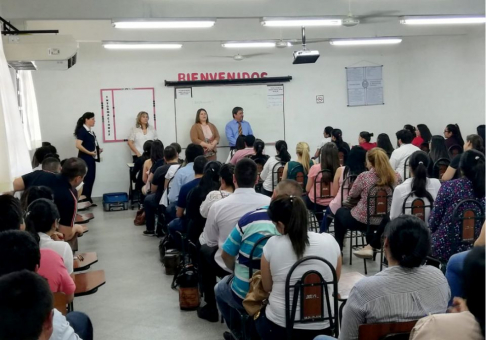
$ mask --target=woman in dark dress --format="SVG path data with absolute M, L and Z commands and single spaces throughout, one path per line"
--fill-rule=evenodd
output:
M 84 180 L 83 193 L 88 201 L 92 202 L 91 194 L 96 174 L 96 162 L 100 162 L 100 153 L 103 151 L 99 147 L 96 137 L 92 129 L 95 124 L 95 116 L 93 112 L 85 112 L 78 120 L 75 128 L 74 135 L 76 139 L 76 148 L 79 150 L 78 157 L 82 159 L 86 162 L 88 170 Z

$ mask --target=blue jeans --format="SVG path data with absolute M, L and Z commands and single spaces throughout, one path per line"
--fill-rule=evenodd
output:
M 66 318 L 77 335 L 84 340 L 93 340 L 93 327 L 90 318 L 86 314 L 76 311 L 71 312 L 67 313 Z
M 241 336 L 241 314 L 246 314 L 242 302 L 237 300 L 231 288 L 231 286 L 233 275 L 227 275 L 217 284 L 216 284 L 214 288 L 217 305 L 220 312 L 225 320 L 228 327 L 231 331 L 235 337 L 239 339 Z
M 452 301 L 454 297 L 464 297 L 463 284 L 463 271 L 464 261 L 469 251 L 465 251 L 454 255 L 448 261 L 445 275 L 451 290 L 451 298 L 448 305 L 452 305 Z
M 183 249 L 181 248 L 182 244 L 182 240 L 180 236 L 177 232 L 177 231 L 181 233 L 185 233 L 187 230 L 185 222 L 186 222 L 184 218 L 174 218 L 168 225 L 168 231 L 174 241 L 174 242 L 177 246 L 178 249 Z
M 333 220 L 334 219 L 334 215 L 331 210 L 330 207 L 327 207 L 325 211 L 324 210 L 323 218 L 321 222 L 320 229 L 320 233 L 328 232 L 329 226 Z

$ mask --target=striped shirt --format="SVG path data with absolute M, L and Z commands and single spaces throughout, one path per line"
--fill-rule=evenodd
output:
M 414 321 L 432 314 L 445 313 L 450 296 L 450 290 L 446 278 L 440 270 L 431 266 L 423 266 L 411 269 L 396 266 L 392 266 L 373 276 L 361 279 L 352 290 L 345 306 L 343 316 L 339 340 L 345 340 L 358 339 L 358 329 L 360 324 L 365 324 Z
M 270 219 L 267 212 L 267 207 L 245 214 L 238 222 L 235 228 L 231 232 L 223 246 L 223 250 L 229 255 L 234 256 L 239 255 L 235 265 L 234 278 L 232 281 L 232 289 L 235 295 L 241 299 L 245 298 L 249 289 L 249 266 L 248 268 L 250 254 L 256 242 L 261 238 L 267 235 L 280 235 L 275 226 Z M 263 241 L 254 252 L 253 257 L 253 264 L 252 268 L 259 268 L 262 251 L 265 241 Z

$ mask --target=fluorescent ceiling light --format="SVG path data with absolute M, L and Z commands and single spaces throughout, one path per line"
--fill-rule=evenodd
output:
M 417 25 L 427 25 L 456 24 L 478 24 L 486 22 L 486 16 L 405 16 L 400 18 L 400 24 Z
M 152 19 L 148 20 L 138 19 L 127 19 L 125 20 L 113 20 L 113 25 L 115 28 L 132 29 L 153 29 L 176 28 L 208 28 L 214 26 L 216 19 Z
M 341 46 L 364 45 L 377 45 L 396 44 L 400 43 L 403 39 L 396 37 L 388 37 L 384 38 L 367 38 L 345 39 L 334 39 L 330 40 L 330 44 L 332 45 Z
M 277 43 L 273 42 L 227 42 L 222 44 L 222 47 L 229 48 L 266 48 L 275 47 Z
M 178 49 L 182 47 L 182 44 L 174 43 L 169 43 L 147 42 L 103 42 L 103 47 L 107 49 Z
M 303 27 L 314 26 L 340 26 L 342 23 L 342 19 L 336 18 L 267 18 L 263 17 L 261 21 L 262 26 L 277 27 L 300 27 L 305 26 Z

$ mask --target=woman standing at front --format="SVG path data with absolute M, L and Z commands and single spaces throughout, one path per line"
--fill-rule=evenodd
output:
M 79 150 L 78 157 L 82 159 L 86 162 L 88 170 L 84 180 L 83 193 L 86 197 L 88 201 L 92 202 L 91 196 L 96 174 L 96 162 L 100 162 L 100 153 L 104 150 L 100 149 L 95 135 L 92 129 L 95 124 L 95 116 L 93 112 L 85 112 L 78 120 L 75 128 L 74 135 L 76 138 L 76 148 Z
M 191 140 L 193 144 L 200 145 L 204 148 L 204 156 L 209 160 L 216 160 L 216 149 L 220 139 L 220 136 L 216 126 L 209 122 L 207 111 L 202 108 L 197 111 L 195 122 L 191 129 L 190 134 Z
M 138 113 L 136 120 L 136 126 L 132 128 L 130 134 L 128 138 L 128 145 L 131 149 L 133 160 L 134 161 L 143 154 L 143 146 L 146 141 L 150 140 L 154 140 L 158 139 L 155 129 L 148 125 L 149 117 L 148 112 L 142 111 Z

